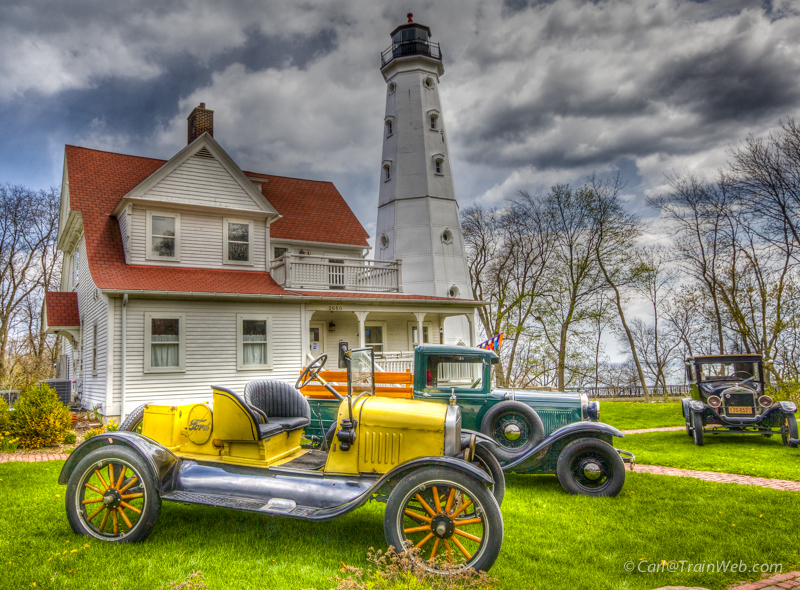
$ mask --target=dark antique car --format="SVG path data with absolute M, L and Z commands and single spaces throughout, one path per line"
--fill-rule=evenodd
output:
M 598 422 L 599 402 L 589 400 L 585 394 L 574 393 L 492 388 L 492 366 L 500 360 L 495 352 L 479 348 L 427 344 L 415 348 L 413 383 L 403 395 L 416 399 L 441 404 L 456 403 L 461 409 L 463 432 L 472 431 L 479 450 L 488 450 L 498 459 L 503 471 L 528 474 L 556 474 L 563 488 L 570 493 L 597 496 L 615 496 L 623 488 L 625 477 L 625 462 L 634 463 L 633 454 L 613 448 L 613 437 L 624 438 L 624 434 L 614 427 Z M 331 396 L 309 394 L 308 380 L 303 378 L 296 385 L 308 396 L 313 417 L 307 433 L 328 439 L 332 434 L 329 430 L 335 422 L 336 399 Z M 401 389 L 384 388 L 378 395 L 400 395 Z M 316 378 L 323 382 L 330 373 L 315 371 Z M 495 485 L 497 500 L 502 501 L 502 491 Z M 316 361 L 308 367 L 314 369 Z
M 691 398 L 682 399 L 682 410 L 686 425 L 686 433 L 693 438 L 696 445 L 703 446 L 705 433 L 717 433 L 760 434 L 768 437 L 779 432 L 785 446 L 796 447 L 798 435 L 795 404 L 790 401 L 775 401 L 764 391 L 769 382 L 762 357 L 754 354 L 699 356 L 687 358 L 685 362 L 687 378 L 691 385 Z

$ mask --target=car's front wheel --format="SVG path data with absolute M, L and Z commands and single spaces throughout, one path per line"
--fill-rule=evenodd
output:
M 692 429 L 692 433 L 695 445 L 699 446 L 703 446 L 704 442 L 704 433 L 702 419 L 702 414 L 693 411 L 692 416 L 692 421 L 693 425 Z
M 384 520 L 384 528 L 387 544 L 399 551 L 413 547 L 421 566 L 430 571 L 447 574 L 472 568 L 478 571 L 487 571 L 495 561 L 501 549 L 504 529 L 499 505 L 486 485 L 470 475 L 454 469 L 439 467 L 425 467 L 403 477 L 395 487 L 388 498 Z
M 781 435 L 784 446 L 795 448 L 799 445 L 795 443 L 790 442 L 791 439 L 798 439 L 798 429 L 796 417 L 793 413 L 785 413 L 781 425 Z
M 559 482 L 566 492 L 577 495 L 598 496 L 616 496 L 622 489 L 625 479 L 625 468 L 624 463 L 618 452 L 609 444 L 601 440 L 593 438 L 581 438 L 567 444 L 561 452 L 558 458 L 556 472 Z
M 160 513 L 161 501 L 151 472 L 140 456 L 130 449 L 119 447 L 103 447 L 91 452 L 79 462 L 69 478 L 66 494 L 66 510 L 69 523 L 75 533 L 94 537 L 100 540 L 127 543 L 143 540 L 151 531 Z

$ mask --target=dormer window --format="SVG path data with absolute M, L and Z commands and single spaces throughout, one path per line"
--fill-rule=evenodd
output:
M 148 211 L 147 235 L 148 249 L 148 259 L 158 260 L 179 261 L 180 257 L 180 214 L 151 211 Z
M 251 264 L 251 259 L 252 221 L 231 219 L 223 219 L 225 236 L 225 262 L 232 264 Z

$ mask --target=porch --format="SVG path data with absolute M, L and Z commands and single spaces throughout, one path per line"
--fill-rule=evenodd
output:
M 446 344 L 474 346 L 476 342 L 474 331 L 474 308 L 460 310 L 444 309 L 433 311 L 425 311 L 413 309 L 394 309 L 390 306 L 381 306 L 374 309 L 347 309 L 342 305 L 329 305 L 322 309 L 306 309 L 308 341 L 305 346 L 304 365 L 323 353 L 328 354 L 330 360 L 337 358 L 339 341 L 346 340 L 351 348 L 373 347 L 375 352 L 376 372 L 397 372 L 414 371 L 414 350 L 420 343 Z M 329 364 L 328 369 L 336 369 L 336 364 Z M 422 342 L 418 334 L 422 334 Z

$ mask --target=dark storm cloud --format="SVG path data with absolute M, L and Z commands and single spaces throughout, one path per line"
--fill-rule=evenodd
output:
M 0 103 L 5 136 L 0 141 L 0 180 L 40 186 L 59 182 L 64 143 L 156 157 L 170 157 L 185 144 L 186 115 L 202 100 L 215 110 L 215 137 L 244 169 L 334 181 L 367 228 L 374 224 L 386 89 L 379 70 L 379 53 L 390 43 L 388 33 L 414 11 L 416 21 L 430 26 L 445 55 L 440 91 L 457 192 L 463 205 L 478 200 L 497 202 L 521 189 L 538 190 L 559 182 L 581 182 L 590 172 L 623 173 L 634 196 L 658 189 L 665 172 L 680 166 L 707 173 L 723 162 L 726 147 L 751 133 L 765 133 L 783 116 L 796 114 L 800 100 L 800 18 L 792 2 L 641 0 L 584 2 L 577 0 L 411 0 L 401 7 L 362 0 L 240 1 L 115 2 L 21 0 L 0 5 Z

